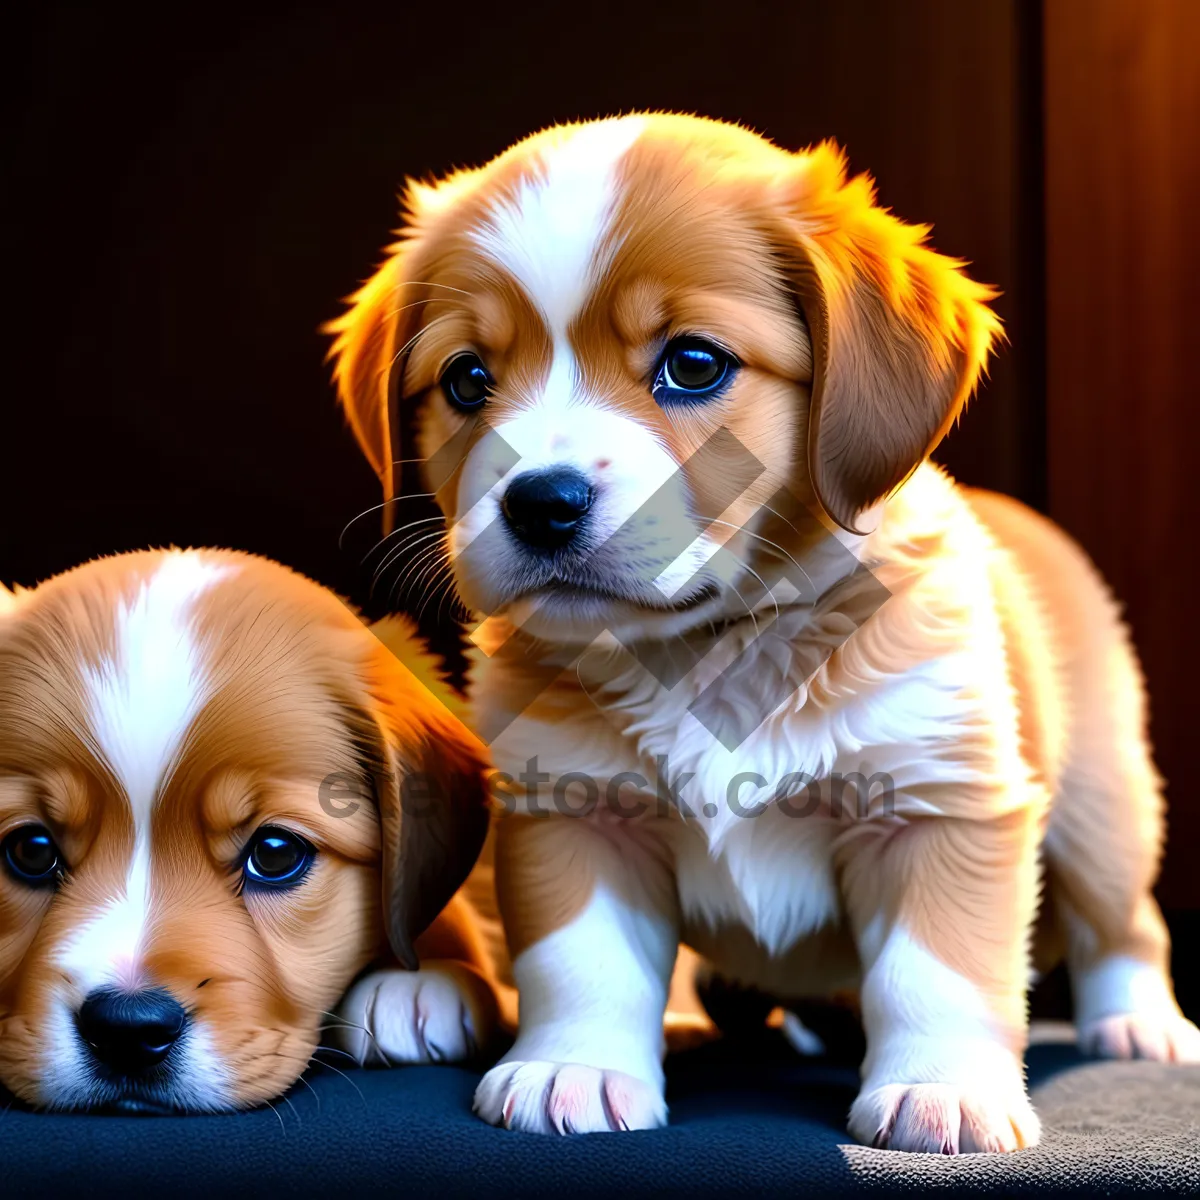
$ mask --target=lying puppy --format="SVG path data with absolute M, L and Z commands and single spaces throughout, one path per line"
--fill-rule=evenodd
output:
M 418 450 L 449 523 L 448 548 L 461 598 L 479 615 L 473 719 L 512 783 L 512 811 L 497 831 L 497 881 L 522 1004 L 518 1041 L 477 1090 L 476 1109 L 487 1121 L 543 1132 L 650 1128 L 665 1122 L 660 1021 L 680 938 L 732 979 L 787 999 L 859 988 L 868 1047 L 849 1129 L 864 1142 L 911 1151 L 1014 1150 L 1039 1138 L 1023 1079 L 1030 940 L 1045 865 L 1045 960 L 1065 943 L 1083 1045 L 1106 1056 L 1198 1060 L 1200 1035 L 1177 1009 L 1167 971 L 1168 937 L 1151 893 L 1162 837 L 1160 786 L 1149 756 L 1139 669 L 1111 598 L 1084 555 L 1060 531 L 1013 501 L 960 488 L 926 460 L 972 392 L 999 328 L 984 288 L 876 203 L 868 178 L 847 178 L 842 153 L 827 144 L 793 155 L 742 129 L 683 116 L 646 115 L 551 129 L 519 144 L 484 168 L 409 189 L 405 234 L 333 329 L 339 395 L 365 451 L 391 492 L 397 421 L 415 411 Z
M 274 563 L 235 552 L 171 550 L 128 554 L 91 562 L 24 593 L 0 595 L 0 1081 L 25 1101 L 43 1107 L 136 1112 L 245 1108 L 280 1094 L 305 1070 L 326 1026 L 341 1027 L 355 1057 L 415 1062 L 465 1057 L 489 1035 L 496 1009 L 479 947 L 456 890 L 475 860 L 487 826 L 482 749 L 436 697 L 446 690 L 401 627 L 384 629 L 386 647 L 331 593 Z M 383 966 L 357 981 L 339 1018 L 331 1011 L 364 967 L 389 961 L 388 942 L 404 970 Z

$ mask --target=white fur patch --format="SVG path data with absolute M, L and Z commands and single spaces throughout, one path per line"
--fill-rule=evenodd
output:
M 136 987 L 140 946 L 150 906 L 149 831 L 152 809 L 205 693 L 203 673 L 188 618 L 193 601 L 230 569 L 207 562 L 194 552 L 171 552 L 130 601 L 116 609 L 114 654 L 97 668 L 85 667 L 82 672 L 91 734 L 98 752 L 124 790 L 133 818 L 135 841 L 123 891 L 94 920 L 76 930 L 59 951 L 58 962 L 77 985 L 81 996 L 110 982 Z
M 588 903 L 574 920 L 525 949 L 513 962 L 513 976 L 520 992 L 521 1024 L 518 1040 L 504 1061 L 546 1061 L 577 1064 L 618 1071 L 661 1087 L 662 1017 L 677 946 L 675 935 L 668 923 L 627 904 L 604 887 L 597 887 Z M 572 997 L 568 1005 L 561 1003 L 564 996 Z
M 604 265 L 596 262 L 596 253 L 607 232 L 614 194 L 614 168 L 645 128 L 644 119 L 629 117 L 581 126 L 540 152 L 539 171 L 521 183 L 515 195 L 492 210 L 487 224 L 475 232 L 474 239 L 480 249 L 514 276 L 542 313 L 556 343 L 565 340 L 567 327 L 581 307 L 597 273 Z
M 202 682 L 188 619 L 192 602 L 229 569 L 206 562 L 194 552 L 173 552 L 165 557 L 154 575 L 142 585 L 134 599 L 117 610 L 115 654 L 97 669 L 83 668 L 91 730 L 101 754 L 125 790 L 138 829 L 145 824 L 166 771 L 175 756 L 201 698 Z
M 732 824 L 717 856 L 712 855 L 707 840 L 695 838 L 680 839 L 676 851 L 676 876 L 686 929 L 699 924 L 713 930 L 734 924 L 748 929 L 767 953 L 778 958 L 802 939 L 837 919 L 840 907 L 831 849 L 838 828 L 828 821 L 789 818 L 776 806 Z
M 172 1093 L 176 1103 L 190 1110 L 219 1111 L 233 1107 L 230 1076 L 216 1047 L 214 1039 L 203 1023 L 194 1020 L 189 1025 L 179 1045 L 180 1060 L 172 1079 Z
M 677 943 L 671 924 L 600 886 L 575 920 L 520 952 L 512 966 L 520 997 L 520 1033 L 511 1050 L 484 1077 L 475 1094 L 475 1111 L 487 1121 L 530 1132 L 559 1133 L 651 1128 L 665 1124 L 666 1108 L 663 1099 L 663 1015 Z
M 868 1048 L 862 1069 L 863 1086 L 850 1112 L 849 1129 L 860 1140 L 894 1149 L 948 1153 L 1009 1150 L 1038 1142 L 1040 1126 L 1026 1094 L 1021 1060 L 1009 1048 L 979 989 L 896 925 L 885 935 L 885 922 L 876 918 L 859 938 L 861 954 L 869 964 L 861 993 Z
M 594 546 L 610 545 L 609 553 L 618 558 L 630 586 L 673 597 L 703 565 L 712 548 L 709 541 L 696 539 L 686 483 L 674 457 L 649 428 L 582 395 L 569 345 L 557 345 L 548 378 L 539 395 L 529 398 L 524 411 L 495 427 L 500 439 L 482 439 L 469 454 L 460 481 L 458 502 L 461 506 L 479 496 L 465 511 L 459 510 L 451 527 L 449 554 L 475 608 L 485 615 L 497 612 L 510 598 L 500 581 L 521 578 L 524 555 L 506 538 L 495 537 L 502 497 L 511 480 L 524 472 L 560 466 L 576 467 L 594 484 L 596 498 L 589 516 L 588 535 Z M 532 632 L 537 632 L 541 601 L 516 604 L 508 615 Z M 495 480 L 485 492 L 479 481 Z
M 863 1065 L 864 1091 L 887 1084 L 992 1082 L 1001 1087 L 1020 1086 L 1020 1066 L 1004 1042 L 980 990 L 919 943 L 899 924 L 889 932 L 873 963 L 867 967 L 862 993 L 863 1016 L 868 1036 L 868 1053 Z M 868 929 L 860 942 L 865 959 L 879 941 L 880 928 Z
M 39 1103 L 49 1108 L 68 1108 L 87 1105 L 92 1095 L 93 1089 L 92 1074 L 88 1057 L 76 1026 L 73 1009 L 61 1003 L 55 1003 L 50 1008 L 42 1034 L 44 1065 L 38 1073 L 41 1094 L 38 1098 Z
M 81 1000 L 93 991 L 106 986 L 116 986 L 133 991 L 144 985 L 139 975 L 142 944 L 151 903 L 149 884 L 149 839 L 138 837 L 122 893 L 111 900 L 94 919 L 74 930 L 58 950 L 57 961 L 73 982 L 77 999 Z
M 1078 971 L 1071 982 L 1075 993 L 1076 1020 L 1079 1026 L 1109 1015 L 1132 1014 L 1164 1020 L 1175 1020 L 1178 1016 L 1178 1010 L 1168 984 L 1159 970 L 1147 963 L 1126 955 L 1108 955 L 1091 967 Z

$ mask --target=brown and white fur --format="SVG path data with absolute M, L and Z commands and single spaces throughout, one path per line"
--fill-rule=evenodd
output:
M 1072 969 L 1080 1042 L 1101 1055 L 1196 1061 L 1200 1036 L 1173 1000 L 1165 928 L 1151 894 L 1163 837 L 1160 788 L 1147 747 L 1142 679 L 1113 601 L 1082 552 L 1051 524 L 1013 501 L 959 487 L 927 459 L 974 388 L 999 327 L 984 288 L 884 209 L 832 144 L 789 154 L 742 128 L 659 113 L 554 128 L 523 141 L 483 168 L 409 187 L 403 236 L 332 328 L 340 397 L 360 442 L 391 494 L 399 424 L 411 421 L 441 506 L 459 595 L 479 615 L 472 695 L 477 729 L 501 729 L 491 751 L 515 784 L 496 844 L 499 897 L 521 1000 L 517 1043 L 479 1085 L 475 1108 L 487 1121 L 544 1133 L 647 1128 L 663 1124 L 662 1013 L 680 939 L 729 976 L 787 999 L 858 987 L 869 1048 L 849 1128 L 861 1140 L 904 1150 L 1014 1150 L 1040 1136 L 1023 1080 L 1032 930 L 1043 893 L 1047 955 L 1061 941 Z M 598 551 L 565 563 L 534 559 L 503 525 L 500 501 L 515 474 L 562 463 L 585 473 L 595 494 L 588 519 Z M 662 345 L 680 335 L 701 336 L 733 353 L 741 366 L 726 393 L 708 404 L 660 408 L 650 390 Z M 727 751 L 688 707 L 735 660 L 719 699 L 732 713 L 754 711 L 782 675 L 790 689 L 736 749 Z M 543 810 L 557 778 L 583 772 L 606 800 L 585 816 L 532 816 L 533 785 L 518 779 L 535 757 Z M 438 382 L 445 365 L 464 350 L 478 354 L 495 383 L 478 415 L 455 411 Z M 735 499 L 722 489 L 745 459 L 693 469 L 690 456 L 723 426 L 764 469 Z M 677 687 L 660 685 L 617 641 L 691 649 L 699 660 Z M 833 805 L 829 781 L 835 773 L 891 776 L 893 802 Z M 798 770 L 817 777 L 820 805 L 801 819 L 784 815 L 774 786 Z M 765 593 L 754 581 L 784 555 L 815 579 L 815 594 Z M 527 679 L 573 644 L 584 654 L 528 705 Z M 653 780 L 664 755 L 691 811 L 655 808 Z M 865 565 L 891 595 L 873 611 L 846 562 Z M 818 517 L 803 529 L 770 503 L 784 489 Z M 641 787 L 650 790 L 649 813 L 623 819 Z M 523 657 L 502 652 L 516 628 L 526 635 Z M 684 548 L 661 529 L 689 521 Z
M 0 865 L 0 1081 L 27 1103 L 48 1108 L 187 1111 L 241 1108 L 267 1101 L 295 1083 L 329 1028 L 358 1060 L 425 1061 L 468 1057 L 488 1036 L 497 1010 L 478 938 L 457 889 L 475 859 L 487 827 L 484 750 L 451 713 L 452 697 L 402 622 L 370 632 L 337 596 L 279 565 L 238 552 L 169 550 L 102 558 L 15 595 L 0 588 L 0 840 L 30 825 L 50 831 L 63 866 L 54 885 L 31 887 Z M 126 994 L 162 988 L 187 1012 L 186 1024 L 162 1065 L 145 1078 L 115 1078 L 98 1063 L 77 1020 L 85 1000 L 107 988 Z M 317 852 L 299 885 L 277 892 L 245 887 L 241 862 L 249 838 L 265 824 L 301 835 Z M 423 780 L 420 814 L 404 809 L 401 790 L 417 771 Z M 333 1011 L 357 976 L 339 1016 Z

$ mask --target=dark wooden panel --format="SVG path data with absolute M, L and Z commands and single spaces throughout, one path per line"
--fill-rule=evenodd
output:
M 1167 863 L 1160 890 L 1166 904 L 1200 906 L 1200 880 L 1192 860 L 1200 832 L 1200 800 L 1192 773 L 1200 652 L 1196 620 L 1197 437 L 1197 332 L 1200 328 L 1200 233 L 1195 210 L 1200 188 L 1200 5 L 1193 0 L 1050 0 L 1045 10 L 1049 498 L 1051 513 L 1084 543 L 1125 603 L 1148 678 L 1159 763 L 1167 778 L 1171 820 Z
M 1000 286 L 1015 341 L 945 453 L 954 470 L 969 481 L 1026 493 L 1029 445 L 1012 363 L 1024 343 L 1015 320 L 1015 0 L 798 0 L 792 3 L 710 0 L 617 0 L 546 19 L 540 10 L 484 5 L 305 6 L 281 10 L 184 3 L 168 15 L 48 4 L 29 11 L 16 119 L 9 124 L 11 185 L 0 196 L 7 294 L 13 305 L 5 437 L 0 446 L 0 576 L 28 583 L 95 553 L 172 541 L 239 545 L 281 558 L 345 590 L 357 590 L 358 557 L 338 553 L 337 532 L 353 513 L 375 502 L 376 486 L 335 411 L 317 325 L 369 269 L 396 218 L 394 192 L 399 179 L 485 160 L 519 136 L 552 121 L 643 107 L 687 109 L 745 122 L 794 147 L 832 135 L 848 146 L 854 167 L 876 173 L 883 200 L 908 220 L 933 222 L 938 247 L 974 261 L 977 275 Z
M 1003 0 L 926 0 L 916 3 L 854 1 L 795 6 L 803 83 L 793 115 L 777 114 L 773 125 L 791 145 L 833 134 L 848 147 L 853 169 L 869 171 L 878 181 L 881 200 L 905 220 L 933 225 L 932 242 L 940 251 L 969 260 L 972 274 L 1002 290 L 995 306 L 1004 321 L 1009 341 L 999 346 L 988 377 L 966 415 L 935 456 L 961 480 L 1017 495 L 1041 507 L 1044 469 L 1039 248 L 1036 232 L 1041 186 L 1037 138 L 1037 65 L 1024 62 L 1024 45 L 1037 31 L 1038 4 Z

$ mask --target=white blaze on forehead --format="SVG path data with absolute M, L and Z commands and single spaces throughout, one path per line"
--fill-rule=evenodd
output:
M 141 585 L 134 598 L 116 609 L 113 655 L 96 668 L 86 667 L 83 672 L 91 731 L 101 755 L 126 792 L 138 830 L 145 823 L 165 774 L 202 699 L 203 681 L 190 622 L 193 601 L 229 570 L 228 566 L 207 562 L 194 552 L 170 552 L 153 575 Z
M 582 307 L 598 271 L 597 250 L 606 240 L 615 196 L 616 166 L 645 128 L 644 118 L 628 117 L 585 125 L 566 134 L 563 140 L 539 151 L 539 170 L 521 183 L 514 196 L 500 203 L 473 237 L 478 248 L 514 276 L 544 317 L 556 343 L 565 338 L 567 327 Z
M 130 600 L 116 608 L 112 655 L 98 666 L 82 670 L 90 729 L 97 751 L 125 792 L 134 823 L 135 843 L 123 891 L 88 925 L 76 931 L 60 953 L 60 963 L 85 993 L 105 983 L 138 984 L 135 977 L 149 901 L 150 819 L 154 803 L 179 753 L 187 730 L 205 696 L 205 679 L 190 621 L 193 601 L 231 569 L 226 565 L 207 561 L 194 552 L 170 552 Z
M 515 397 L 517 413 L 496 426 L 499 438 L 482 439 L 471 449 L 461 475 L 449 550 L 461 580 L 474 575 L 485 592 L 488 578 L 512 553 L 508 545 L 484 539 L 473 560 L 462 556 L 499 517 L 501 498 L 513 477 L 528 471 L 569 464 L 596 481 L 598 498 L 588 517 L 592 536 L 601 542 L 633 520 L 637 528 L 627 533 L 629 557 L 647 561 L 675 546 L 656 573 L 663 593 L 673 597 L 714 552 L 711 540 L 698 543 L 689 557 L 677 548 L 695 542 L 685 480 L 664 488 L 680 468 L 665 441 L 650 427 L 616 410 L 585 388 L 568 332 L 611 262 L 618 245 L 611 222 L 619 200 L 621 162 L 648 126 L 645 117 L 627 117 L 592 123 L 557 133 L 532 148 L 529 174 L 510 192 L 497 199 L 472 237 L 479 251 L 509 274 L 539 312 L 551 337 L 552 353 L 545 380 L 534 394 Z M 636 514 L 662 488 L 653 511 L 637 521 Z

